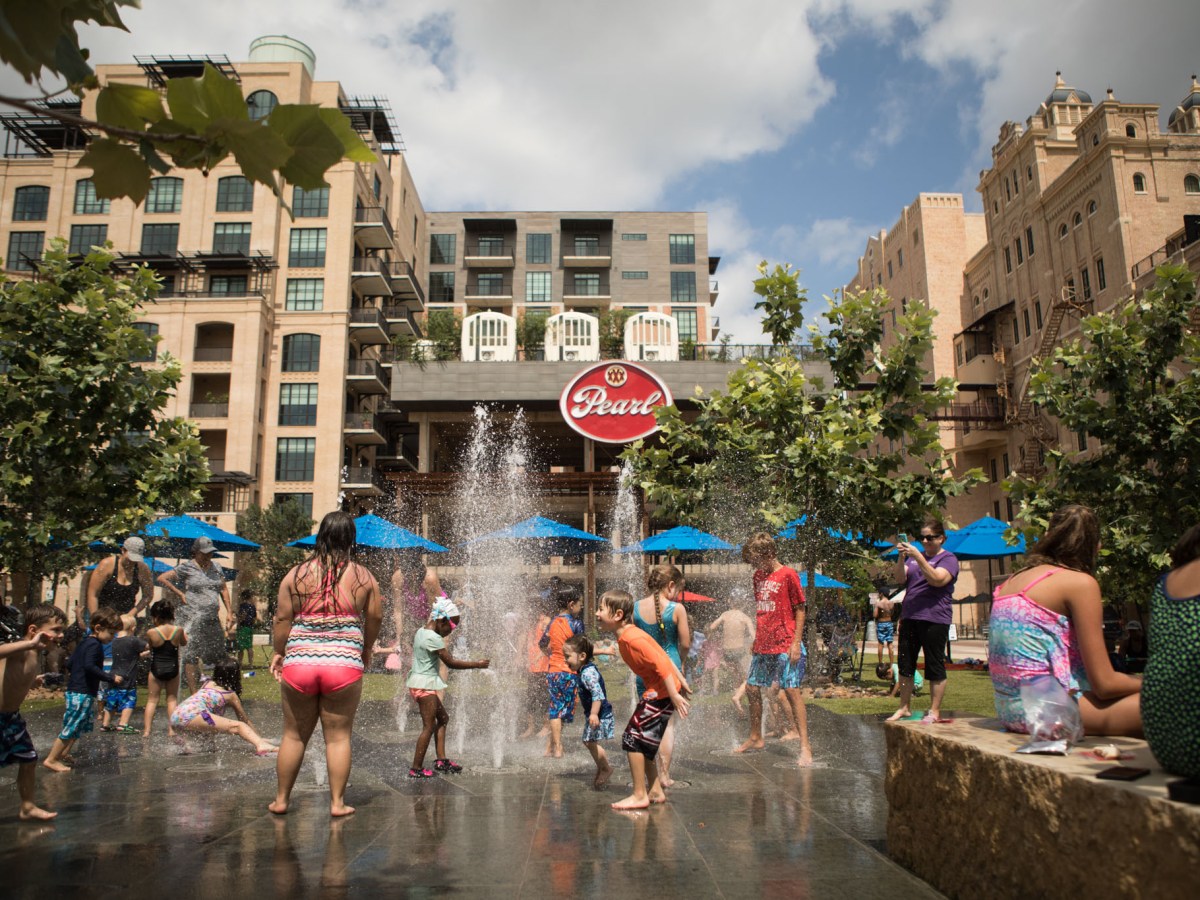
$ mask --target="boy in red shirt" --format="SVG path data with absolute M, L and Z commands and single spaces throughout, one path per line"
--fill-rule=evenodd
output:
M 596 616 L 599 629 L 616 635 L 620 655 L 631 670 L 647 685 L 623 734 L 622 745 L 628 755 L 633 784 L 633 795 L 611 805 L 614 810 L 646 809 L 651 803 L 665 803 L 666 795 L 660 783 L 655 760 L 663 734 L 673 711 L 678 710 L 682 718 L 688 716 L 689 704 L 685 696 L 690 693 L 690 688 L 670 658 L 654 639 L 633 624 L 634 599 L 625 591 L 608 591 L 601 597 Z
M 813 760 L 808 738 L 806 712 L 801 686 L 806 670 L 806 650 L 803 643 L 806 602 L 797 571 L 778 562 L 775 542 L 769 534 L 759 531 L 743 546 L 743 559 L 755 567 L 753 582 L 757 609 L 756 631 L 746 693 L 749 700 L 751 729 L 749 739 L 738 748 L 737 752 L 763 748 L 762 723 L 762 690 L 777 681 L 793 715 L 800 740 L 799 767 L 811 767 Z

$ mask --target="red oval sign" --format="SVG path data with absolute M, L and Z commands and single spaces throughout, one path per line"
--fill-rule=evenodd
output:
M 673 398 L 667 384 L 649 370 L 625 361 L 608 361 L 595 364 L 579 373 L 564 389 L 560 398 L 560 409 L 567 424 L 582 435 L 604 443 L 630 442 L 654 433 L 658 427 L 654 414 L 655 408 L 672 404 Z

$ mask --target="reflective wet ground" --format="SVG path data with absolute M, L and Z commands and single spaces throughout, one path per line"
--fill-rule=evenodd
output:
M 817 767 L 803 772 L 793 767 L 793 744 L 772 743 L 764 753 L 733 755 L 733 733 L 713 709 L 699 708 L 682 728 L 670 803 L 642 813 L 614 813 L 608 806 L 627 791 L 628 771 L 617 741 L 608 749 L 618 768 L 612 784 L 603 794 L 590 789 L 594 767 L 579 741 L 579 722 L 567 729 L 563 760 L 542 760 L 540 742 L 525 742 L 498 768 L 468 745 L 464 775 L 414 783 L 405 778 L 415 735 L 415 716 L 398 735 L 391 703 L 364 703 L 354 749 L 354 770 L 347 798 L 358 814 L 335 823 L 308 759 L 287 817 L 274 817 L 265 808 L 274 787 L 274 760 L 257 758 L 237 738 L 191 739 L 193 754 L 183 755 L 161 735 L 145 745 L 140 737 L 96 733 L 82 739 L 76 771 L 60 776 L 38 768 L 38 799 L 60 814 L 53 826 L 18 823 L 13 767 L 0 774 L 0 895 L 22 897 L 71 896 L 186 898 L 371 896 L 388 897 L 738 897 L 935 897 L 940 895 L 885 856 L 884 741 L 879 721 L 809 710 Z M 61 722 L 61 713 L 47 711 L 28 715 L 36 745 L 45 754 Z M 278 737 L 282 715 L 274 704 L 251 704 L 250 714 L 265 736 Z

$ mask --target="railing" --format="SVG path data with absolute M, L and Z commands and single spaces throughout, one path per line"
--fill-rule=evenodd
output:
M 515 245 L 508 242 L 475 241 L 467 242 L 464 249 L 466 257 L 515 260 Z
M 382 311 L 374 307 L 360 307 L 349 309 L 349 323 L 353 326 L 376 326 L 383 330 L 387 328 L 387 321 Z
M 964 347 L 964 363 L 970 362 L 979 355 L 994 355 L 995 349 L 994 336 L 990 333 L 967 333 L 963 335 Z
M 509 279 L 496 282 L 494 281 L 469 283 L 466 289 L 466 296 L 476 297 L 499 296 L 507 297 L 512 296 L 512 283 Z
M 225 458 L 221 458 L 207 457 L 206 459 L 211 475 L 218 475 L 223 473 L 226 471 L 225 464 Z
M 1001 399 L 997 398 L 986 398 L 962 404 L 950 404 L 941 408 L 929 418 L 933 420 L 962 422 L 968 425 L 973 424 L 977 427 L 984 427 L 990 424 L 1001 428 L 1005 421 L 1005 405 Z
M 382 207 L 374 206 L 370 207 L 357 207 L 355 213 L 355 225 L 382 225 L 389 240 L 394 239 L 394 230 L 389 218 Z
M 382 479 L 379 473 L 374 467 L 366 466 L 357 466 L 344 468 L 341 481 L 343 487 L 367 485 L 382 489 L 383 485 Z
M 576 281 L 568 276 L 565 280 L 563 291 L 564 297 L 611 297 L 611 288 L 607 279 L 602 279 L 598 281 Z
M 413 331 L 417 332 L 417 327 L 408 308 L 403 306 L 389 306 L 383 308 L 382 313 L 384 317 L 389 323 L 394 322 L 406 322 Z
M 158 299 L 182 298 L 197 299 L 221 299 L 254 297 L 262 298 L 266 295 L 262 289 L 248 288 L 240 290 L 214 291 L 183 291 L 159 292 Z
M 411 264 L 406 261 L 395 261 L 390 264 L 389 276 L 391 281 L 397 281 L 403 279 L 408 280 L 422 305 L 426 302 L 423 288 Z
M 227 362 L 232 360 L 233 350 L 232 346 L 226 347 L 195 347 L 193 354 L 193 360 L 199 362 Z
M 353 257 L 351 270 L 353 275 L 357 276 L 368 275 L 377 275 L 383 278 L 388 278 L 388 272 L 383 259 L 380 257 Z
M 353 359 L 348 361 L 348 367 L 347 372 L 348 376 L 357 377 L 372 377 L 377 379 L 381 382 L 387 380 L 381 364 L 377 360 L 371 359 Z
M 351 431 L 372 430 L 382 435 L 382 427 L 379 418 L 375 413 L 368 411 L 346 413 L 344 419 L 344 430 Z
M 190 405 L 189 414 L 192 418 L 224 418 L 228 417 L 229 403 L 193 403 Z
M 602 241 L 594 243 L 588 242 L 577 244 L 570 235 L 563 235 L 561 245 L 561 256 L 565 258 L 593 258 L 612 257 L 612 245 L 610 241 Z
M 1164 245 L 1145 258 L 1134 264 L 1131 270 L 1131 280 L 1135 281 L 1144 273 L 1166 263 L 1170 258 L 1195 241 L 1194 235 L 1190 240 L 1186 231 L 1182 231 L 1170 237 Z
M 679 361 L 725 362 L 733 366 L 743 359 L 772 359 L 781 355 L 783 349 L 770 344 L 760 345 L 684 342 L 679 345 Z M 396 349 L 396 359 L 400 361 L 460 361 L 460 346 L 458 341 L 446 341 L 429 346 L 421 346 L 415 342 L 400 344 Z M 801 344 L 787 348 L 802 361 L 814 361 L 822 358 L 811 345 Z M 617 360 L 626 359 L 623 346 L 602 346 L 599 353 L 601 360 Z M 524 361 L 541 361 L 544 357 L 544 349 L 539 347 L 518 350 L 519 358 Z

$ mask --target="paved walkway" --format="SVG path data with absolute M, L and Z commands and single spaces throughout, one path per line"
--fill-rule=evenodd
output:
M 614 813 L 607 804 L 624 795 L 629 774 L 622 756 L 608 792 L 591 791 L 592 763 L 578 742 L 579 722 L 568 729 L 566 759 L 543 760 L 540 745 L 522 743 L 495 769 L 491 753 L 466 747 L 467 775 L 416 784 L 405 779 L 417 722 L 409 716 L 405 734 L 397 734 L 394 706 L 386 702 L 364 703 L 355 740 L 355 766 L 347 799 L 359 812 L 333 823 L 312 757 L 323 752 L 315 737 L 288 816 L 278 819 L 264 810 L 274 786 L 274 760 L 257 758 L 237 738 L 192 739 L 194 754 L 183 755 L 161 735 L 144 745 L 141 738 L 95 733 L 81 741 L 78 769 L 67 775 L 38 771 L 38 798 L 60 814 L 54 826 L 18 823 L 12 768 L 0 784 L 0 860 L 5 896 L 43 898 L 49 895 L 181 898 L 371 896 L 738 898 L 855 897 L 926 898 L 940 895 L 886 857 L 883 730 L 875 718 L 847 717 L 809 708 L 818 768 L 798 771 L 782 743 L 746 757 L 732 754 L 736 732 L 718 705 L 699 708 L 682 730 L 670 804 L 640 813 Z M 45 752 L 60 723 L 60 714 L 45 712 L 29 716 L 36 745 Z M 278 707 L 260 703 L 249 711 L 265 735 L 279 736 L 281 717 Z

